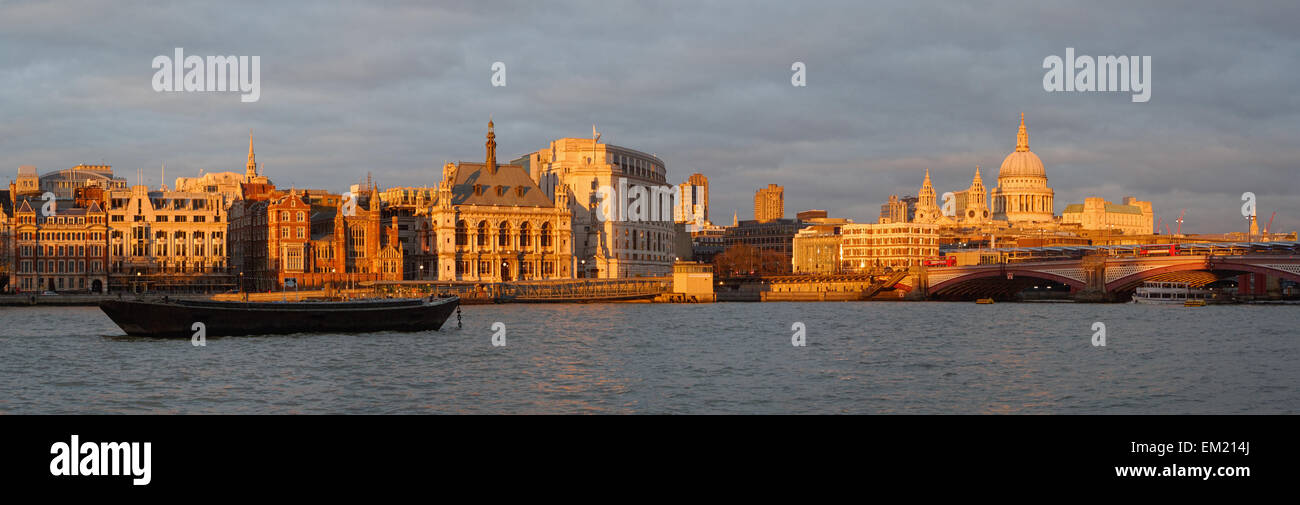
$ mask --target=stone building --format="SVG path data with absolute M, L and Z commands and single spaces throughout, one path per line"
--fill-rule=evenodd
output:
M 185 291 L 224 291 L 234 287 L 234 280 L 227 270 L 227 215 L 222 194 L 216 193 L 151 190 L 143 184 L 124 189 L 111 189 L 102 193 L 103 210 L 107 215 L 109 286 L 112 290 Z
M 549 196 L 529 174 L 529 168 L 521 164 L 498 164 L 496 157 L 496 143 L 493 123 L 489 121 L 485 147 L 485 161 L 481 163 L 468 162 L 446 163 L 432 206 L 417 225 L 417 237 L 422 257 L 437 256 L 430 266 L 438 280 L 452 281 L 503 282 L 522 280 L 571 278 L 574 274 L 573 216 L 571 212 L 566 170 L 534 168 L 540 176 L 553 182 L 554 197 Z
M 1064 209 L 1060 219 L 1063 226 L 1076 225 L 1083 230 L 1105 230 L 1115 233 L 1131 235 L 1153 234 L 1154 230 L 1154 216 L 1151 202 L 1138 200 L 1134 197 L 1124 197 L 1122 204 L 1115 204 L 1098 197 L 1087 197 L 1083 204 L 1071 204 Z
M 956 213 L 954 221 L 964 226 L 977 226 L 989 223 L 991 216 L 988 205 L 987 191 L 983 183 L 978 164 L 971 185 L 968 189 L 954 193 L 954 200 Z
M 1012 224 L 1053 222 L 1054 218 L 1054 191 L 1047 184 L 1044 165 L 1040 158 L 1029 149 L 1027 133 L 1024 116 L 1022 112 L 1015 151 L 1006 156 L 1000 168 L 997 180 L 997 186 L 992 193 L 993 219 L 1007 222 Z
M 656 156 L 625 147 L 599 143 L 598 139 L 562 138 L 551 142 L 548 147 L 516 159 L 512 163 L 523 166 L 547 196 L 558 200 L 561 196 L 567 200 L 567 208 L 571 216 L 573 270 L 578 278 L 620 278 L 640 276 L 668 276 L 672 274 L 676 228 L 674 224 L 675 188 L 667 183 L 665 162 Z

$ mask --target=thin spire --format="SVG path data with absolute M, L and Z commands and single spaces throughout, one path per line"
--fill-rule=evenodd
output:
M 485 164 L 490 173 L 495 174 L 497 169 L 496 158 L 496 148 L 497 144 L 495 140 L 494 125 L 490 115 L 488 127 L 488 131 L 486 136 L 487 140 L 485 144 L 486 154 Z
M 250 127 L 249 134 L 248 158 L 246 168 L 246 176 L 250 179 L 257 176 L 257 164 L 255 158 L 252 131 Z
M 1016 152 L 1024 152 L 1029 151 L 1027 132 L 1024 115 L 1022 111 L 1017 140 Z

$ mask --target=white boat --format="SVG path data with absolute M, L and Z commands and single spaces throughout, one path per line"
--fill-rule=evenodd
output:
M 1198 300 L 1208 302 L 1214 299 L 1215 293 L 1209 289 L 1191 287 L 1190 283 L 1180 282 L 1145 282 L 1142 286 L 1137 288 L 1132 298 L 1133 302 L 1145 304 L 1174 305 L 1183 305 L 1187 302 Z

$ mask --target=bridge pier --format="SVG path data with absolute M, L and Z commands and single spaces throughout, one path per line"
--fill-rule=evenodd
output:
M 909 301 L 921 301 L 929 299 L 929 292 L 927 268 L 924 265 L 913 271 L 907 278 L 908 283 L 913 287 L 902 299 Z

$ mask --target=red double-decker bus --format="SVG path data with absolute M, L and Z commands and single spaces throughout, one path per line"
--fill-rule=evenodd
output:
M 925 259 L 923 264 L 927 267 L 932 267 L 955 266 L 956 262 L 956 256 L 940 256 Z
M 1138 256 L 1174 256 L 1178 254 L 1178 245 L 1174 244 L 1168 245 L 1160 245 L 1142 246 L 1138 251 Z

